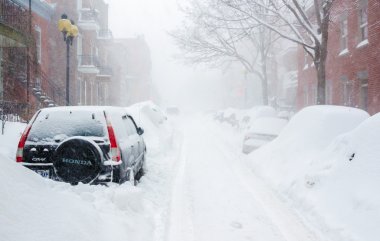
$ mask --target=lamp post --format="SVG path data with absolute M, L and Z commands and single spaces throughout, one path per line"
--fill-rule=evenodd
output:
M 63 33 L 63 39 L 66 44 L 66 106 L 70 105 L 70 47 L 72 44 L 75 37 L 77 37 L 78 33 L 78 28 L 72 20 L 69 20 L 66 14 L 62 14 L 61 18 L 58 23 L 58 27 L 59 31 Z

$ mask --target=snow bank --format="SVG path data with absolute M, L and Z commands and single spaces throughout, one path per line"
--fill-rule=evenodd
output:
M 255 106 L 255 107 L 248 109 L 242 109 L 228 108 L 224 110 L 216 112 L 215 116 L 214 114 L 214 119 L 216 119 L 220 121 L 221 122 L 229 122 L 231 125 L 240 127 L 238 128 L 240 129 L 244 129 L 249 128 L 256 119 L 263 117 L 276 117 L 276 112 L 274 108 L 269 106 Z
M 309 193 L 303 202 L 308 203 L 315 207 L 315 212 L 323 214 L 326 221 L 337 229 L 341 229 L 344 235 L 354 237 L 354 240 L 374 241 L 379 239 L 380 235 L 380 194 L 378 191 L 380 184 L 380 114 L 371 117 L 365 121 L 355 129 L 345 135 L 338 137 L 316 160 L 316 164 L 311 173 L 308 182 L 308 190 L 303 186 L 295 187 L 298 191 Z
M 15 154 L 17 150 L 17 146 L 20 138 L 26 126 L 26 124 L 17 122 L 6 122 L 5 127 L 4 134 L 3 136 L 0 132 L 0 153 L 9 158 L 10 159 L 14 159 L 15 161 Z
M 143 216 L 144 210 L 140 196 L 141 191 L 131 186 L 125 185 L 108 188 L 100 186 L 92 186 L 80 185 L 73 187 L 68 184 L 51 181 L 43 178 L 0 153 L 0 191 L 1 195 L 0 204 L 0 234 L 2 240 L 12 241 L 27 240 L 32 241 L 69 240 L 73 241 L 98 240 L 125 240 L 125 237 L 129 237 L 133 240 L 150 240 L 144 236 L 151 234 L 152 224 Z
M 277 136 L 282 130 L 286 125 L 288 121 L 284 119 L 269 117 L 263 117 L 255 120 L 252 125 L 248 132 L 253 133 L 266 134 L 273 135 Z
M 260 176 L 264 177 L 275 189 L 291 200 L 291 203 L 304 213 L 308 213 L 308 218 L 320 224 L 320 230 L 328 230 L 332 240 L 364 240 L 368 241 L 375 240 L 380 236 L 380 232 L 375 225 L 380 223 L 380 196 L 377 191 L 380 181 L 380 163 L 378 159 L 380 152 L 380 145 L 378 141 L 380 137 L 380 116 L 375 116 L 368 119 L 369 115 L 361 110 L 347 107 L 327 106 L 312 106 L 304 109 L 295 115 L 276 140 L 249 155 L 249 161 L 254 171 Z
M 250 116 L 251 117 L 251 121 L 253 121 L 258 118 L 261 117 L 274 117 L 276 116 L 276 112 L 274 108 L 269 106 L 257 106 L 250 109 L 246 110 L 246 115 Z
M 148 101 L 135 104 L 125 109 L 132 115 L 135 120 L 137 125 L 143 127 L 144 131 L 144 139 L 147 145 L 148 151 L 151 154 L 155 155 L 161 152 L 165 152 L 172 147 L 173 131 L 173 124 L 163 113 L 162 109 L 151 101 Z

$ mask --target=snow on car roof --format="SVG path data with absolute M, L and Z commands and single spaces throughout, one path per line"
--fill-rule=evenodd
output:
M 246 115 L 247 115 L 254 119 L 256 118 L 263 117 L 274 117 L 276 116 L 276 112 L 274 108 L 270 106 L 258 106 L 251 108 L 246 111 Z
M 288 121 L 284 119 L 272 117 L 262 117 L 257 119 L 253 122 L 252 126 L 249 130 L 250 133 L 256 133 L 272 135 L 278 135 L 287 123 Z
M 126 109 L 122 107 L 108 106 L 62 106 L 58 107 L 54 107 L 44 108 L 40 110 L 42 111 L 46 114 L 50 112 L 61 111 L 71 111 L 69 110 L 76 111 L 91 111 L 96 112 L 109 111 L 114 112 L 118 111 L 123 112 L 126 114 L 130 114 L 129 113 Z

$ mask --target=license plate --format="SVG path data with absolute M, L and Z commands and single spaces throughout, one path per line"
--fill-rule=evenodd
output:
M 50 173 L 49 170 L 36 170 L 36 173 L 40 174 L 41 176 L 45 178 L 49 178 L 50 177 Z

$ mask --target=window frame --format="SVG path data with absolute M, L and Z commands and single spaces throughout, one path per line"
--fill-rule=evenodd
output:
M 343 51 L 347 49 L 348 51 L 348 20 L 347 16 L 343 16 L 341 19 L 340 24 L 340 50 Z
M 365 0 L 365 2 L 363 2 L 358 11 L 359 11 L 359 15 L 358 13 L 359 19 L 359 38 L 360 42 L 367 40 L 368 40 L 368 5 Z M 366 15 L 363 15 L 363 13 L 366 13 Z M 365 16 L 365 19 L 362 17 Z M 366 21 L 363 21 L 364 20 Z
M 40 65 L 42 62 L 42 30 L 39 25 L 35 25 L 34 30 L 35 28 L 36 36 L 36 44 L 37 60 Z

